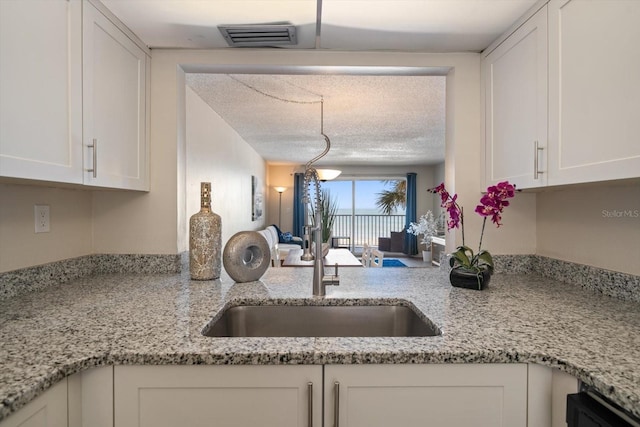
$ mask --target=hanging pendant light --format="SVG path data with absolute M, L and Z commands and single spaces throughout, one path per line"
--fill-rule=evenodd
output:
M 336 169 L 315 169 L 318 174 L 318 178 L 322 181 L 332 180 L 339 176 L 341 173 L 341 171 Z

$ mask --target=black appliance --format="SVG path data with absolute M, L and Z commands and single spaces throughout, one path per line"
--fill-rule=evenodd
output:
M 584 391 L 579 393 L 567 395 L 567 410 L 566 419 L 568 427 L 640 427 L 640 421 L 632 417 L 594 393 Z

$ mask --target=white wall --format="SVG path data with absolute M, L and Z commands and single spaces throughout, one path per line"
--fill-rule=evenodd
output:
M 212 210 L 222 217 L 222 241 L 224 245 L 232 235 L 239 231 L 264 228 L 266 213 L 259 221 L 251 221 L 251 176 L 254 175 L 260 178 L 263 188 L 263 194 L 266 194 L 266 164 L 260 155 L 250 146 L 216 113 L 190 88 L 186 88 L 186 209 L 188 216 L 200 211 L 200 182 L 212 182 Z M 188 233 L 188 219 L 187 217 L 182 225 L 183 233 Z M 188 250 L 188 246 L 179 248 L 180 251 Z

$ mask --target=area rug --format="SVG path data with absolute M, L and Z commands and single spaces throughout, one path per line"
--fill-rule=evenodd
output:
M 383 259 L 383 267 L 407 267 L 404 263 L 397 259 Z

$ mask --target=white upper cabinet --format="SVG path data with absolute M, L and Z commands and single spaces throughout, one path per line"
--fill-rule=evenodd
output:
M 549 184 L 554 185 L 639 177 L 640 171 L 640 0 L 552 0 L 549 4 L 549 148 Z
M 108 11 L 99 11 L 88 1 L 75 0 L 19 1 L 0 1 L 0 177 L 7 177 L 135 190 L 149 190 L 147 129 L 149 62 L 146 52 L 115 24 L 116 20 Z
M 640 48 L 640 0 L 553 0 L 526 21 L 482 60 L 482 74 L 484 83 L 485 141 L 485 181 L 489 184 L 508 179 L 520 188 L 528 188 L 592 182 L 640 177 Z
M 482 71 L 484 83 L 485 139 L 485 179 L 487 185 L 508 180 L 519 188 L 537 187 L 545 184 L 547 175 L 543 172 L 546 166 L 547 127 L 547 10 L 546 5 L 519 28 L 482 61 Z
M 0 176 L 72 183 L 82 183 L 82 95 L 81 62 L 82 58 L 81 33 L 82 5 L 80 0 L 52 0 L 35 2 L 30 0 L 18 1 L 0 1 Z
M 126 35 L 92 5 L 88 2 L 84 4 L 83 47 L 83 126 L 85 157 L 85 185 L 142 190 L 149 190 L 148 174 L 147 113 L 147 85 L 149 68 L 147 64 L 147 55 Z

